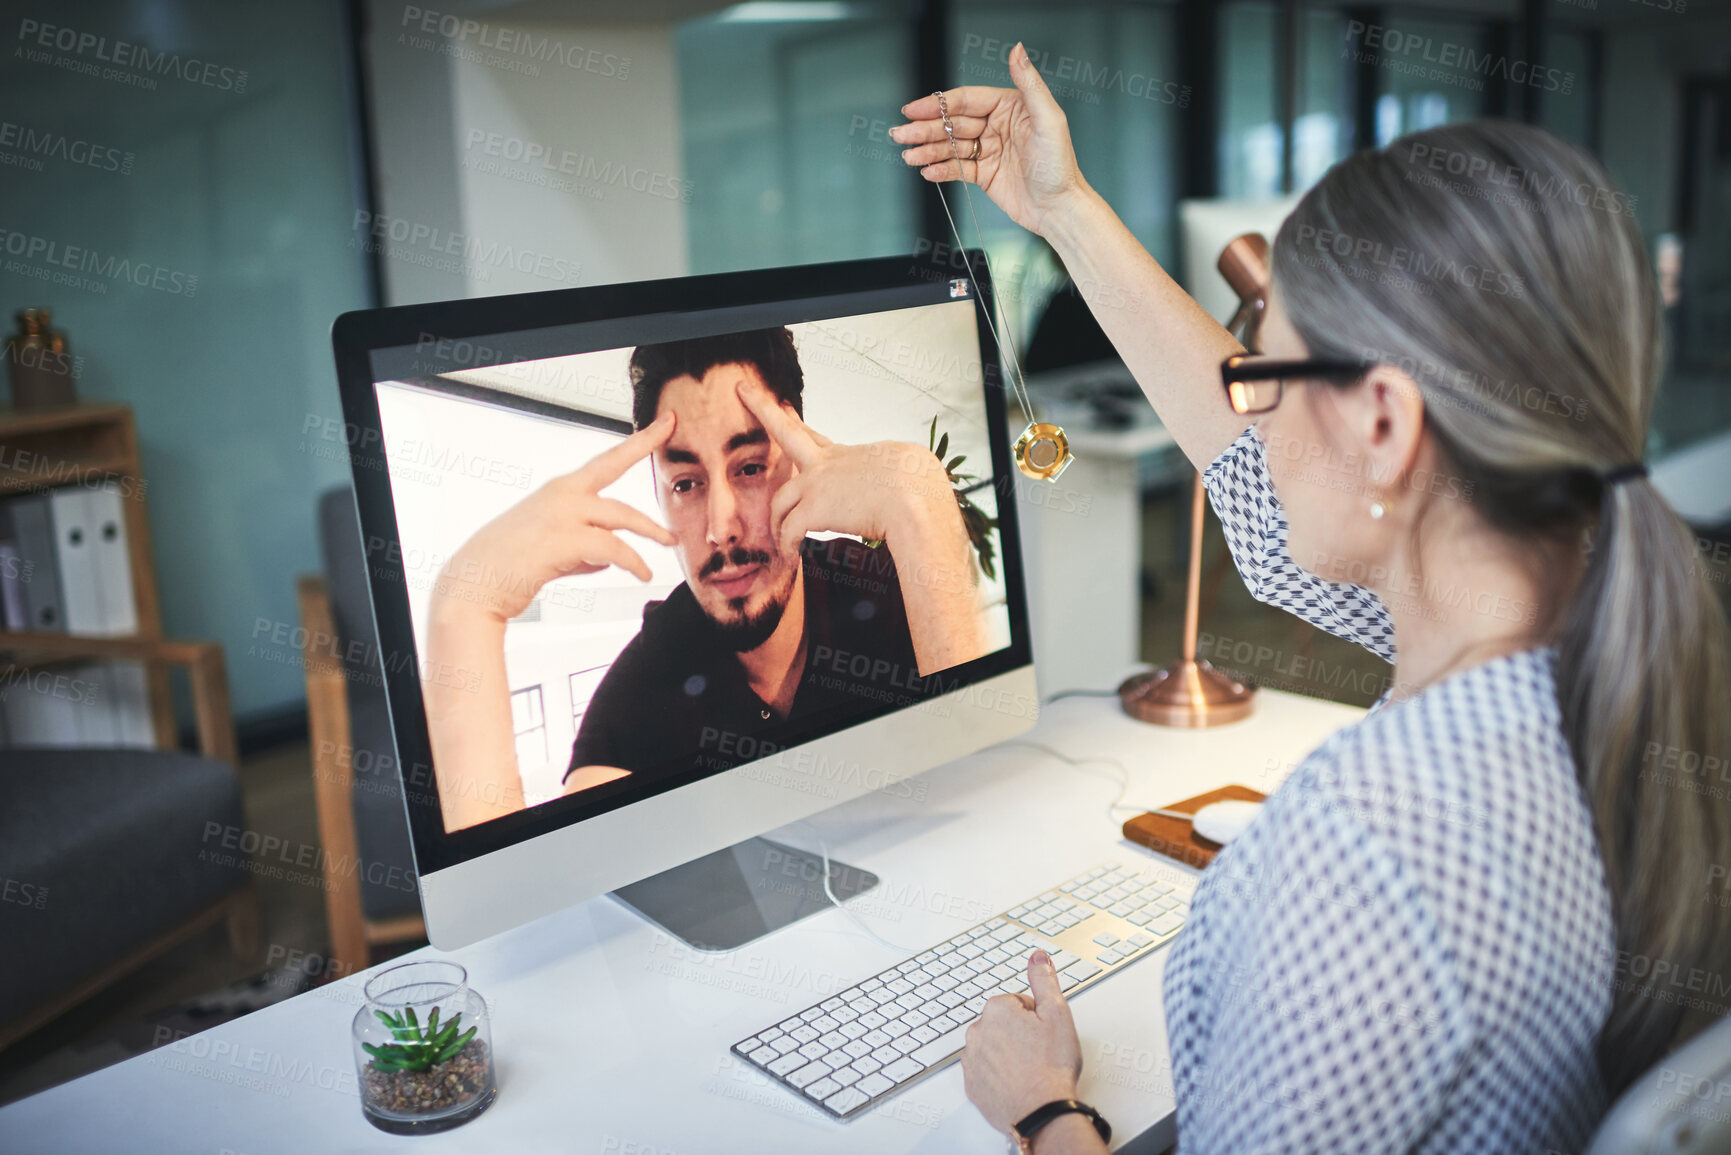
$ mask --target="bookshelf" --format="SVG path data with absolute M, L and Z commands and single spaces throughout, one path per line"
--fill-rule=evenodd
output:
M 137 627 L 131 641 L 160 641 L 163 637 L 147 510 L 148 486 L 143 472 L 134 414 L 128 405 L 110 402 L 86 402 L 63 408 L 22 411 L 0 406 L 0 500 L 70 486 L 98 487 L 109 481 L 119 486 Z M 154 655 L 145 661 L 150 717 L 156 747 L 174 749 L 178 740 L 167 661 Z M 67 635 L 44 635 L 45 646 L 36 650 L 45 661 L 72 660 L 49 656 L 68 652 Z M 20 650 L 29 636 L 0 631 L 6 650 Z

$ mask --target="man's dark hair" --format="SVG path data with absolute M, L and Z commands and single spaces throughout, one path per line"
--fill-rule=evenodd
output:
M 803 417 L 803 375 L 790 331 L 784 327 L 772 328 L 637 346 L 629 363 L 633 394 L 633 425 L 640 430 L 653 422 L 663 388 L 668 381 L 686 374 L 700 380 L 714 366 L 739 363 L 753 366 L 778 400 L 790 404 Z

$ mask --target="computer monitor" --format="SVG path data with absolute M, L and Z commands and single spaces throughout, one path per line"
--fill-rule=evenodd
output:
M 749 875 L 736 844 L 875 789 L 911 797 L 914 774 L 1030 728 L 1038 714 L 1016 520 L 1016 483 L 995 344 L 984 321 L 991 281 L 980 253 L 943 253 L 943 259 L 889 258 L 370 310 L 338 317 L 332 335 L 380 650 L 373 664 L 386 689 L 429 938 L 449 950 L 608 891 L 702 946 L 729 947 L 792 916 L 727 868 L 728 854 Z

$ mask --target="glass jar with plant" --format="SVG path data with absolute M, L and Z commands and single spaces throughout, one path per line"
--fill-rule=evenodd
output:
M 392 1133 L 409 1134 L 443 1130 L 462 1124 L 485 1110 L 497 1095 L 486 1002 L 468 986 L 466 970 L 454 962 L 427 960 L 390 967 L 369 980 L 365 987 L 366 1004 L 356 1015 L 351 1026 L 364 1115 L 376 1126 Z

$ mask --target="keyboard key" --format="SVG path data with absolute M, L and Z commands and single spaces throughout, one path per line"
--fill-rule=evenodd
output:
M 820 1004 L 820 1008 L 826 1011 L 831 1011 L 840 1006 L 845 1002 L 844 998 L 838 995 L 826 1000 Z
M 814 1029 L 809 1025 L 802 1023 L 791 1032 L 791 1036 L 799 1043 L 808 1043 L 818 1038 L 821 1032 Z
M 889 1066 L 900 1060 L 903 1055 L 902 1051 L 896 1049 L 892 1046 L 885 1046 L 874 1052 L 871 1057 L 876 1060 L 883 1066 Z
M 940 1034 L 950 1031 L 960 1024 L 948 1014 L 934 1017 L 928 1025 L 933 1030 Z
M 856 1060 L 868 1056 L 874 1048 L 858 1039 L 854 1039 L 844 1045 L 842 1051 Z
M 908 982 L 914 984 L 916 988 L 930 982 L 934 975 L 924 967 L 920 967 L 905 973 L 903 977 Z
M 927 1024 L 931 1017 L 926 1015 L 922 1009 L 909 1012 L 901 1017 L 900 1021 L 911 1029 L 917 1029 Z M 929 1006 L 932 1004 L 924 1004 Z
M 861 1016 L 857 1022 L 868 1030 L 876 1030 L 882 1027 L 889 1021 L 887 1017 L 875 1011 Z
M 826 1077 L 810 1084 L 804 1088 L 804 1093 L 810 1097 L 822 1101 L 842 1088 L 833 1078 Z
M 915 1038 L 912 1034 L 907 1034 L 894 1040 L 891 1045 L 896 1050 L 904 1054 L 917 1049 L 922 1045 L 923 1040 Z
M 927 1024 L 915 1028 L 908 1037 L 917 1041 L 922 1044 L 929 1042 L 939 1037 L 944 1031 L 934 1029 L 931 1025 Z
M 912 1029 L 908 1024 L 899 1020 L 888 1023 L 883 1029 L 883 1033 L 889 1036 L 892 1040 L 905 1034 Z
M 771 1046 L 766 1045 L 753 1050 L 748 1056 L 750 1061 L 760 1066 L 766 1066 L 780 1056 Z
M 893 1088 L 895 1083 L 880 1072 L 868 1076 L 855 1085 L 854 1090 L 869 1097 L 875 1097 Z
M 869 1097 L 855 1088 L 845 1088 L 824 1101 L 825 1107 L 837 1114 L 844 1115 L 869 1101 Z
M 1062 928 L 1067 929 L 1076 925 L 1083 921 L 1083 916 L 1071 911 L 1061 915 L 1057 920 Z
M 1067 992 L 1079 984 L 1080 980 L 1074 976 L 1066 972 L 1062 972 L 1058 975 L 1060 988 L 1061 992 Z
M 867 996 L 861 995 L 848 1004 L 848 1009 L 855 1013 L 856 1017 L 874 1010 L 877 1004 Z
M 1159 935 L 1165 935 L 1177 930 L 1183 921 L 1182 917 L 1172 912 L 1167 912 L 1148 924 L 1148 932 Z
M 1128 916 L 1128 921 L 1137 926 L 1145 926 L 1152 920 L 1150 915 L 1145 911 L 1141 911 Z
M 1111 947 L 1117 944 L 1120 940 L 1117 936 L 1107 932 L 1103 932 L 1093 937 L 1092 941 L 1097 944 L 1103 947 Z
M 1128 941 L 1133 945 L 1139 948 L 1146 946 L 1154 941 L 1154 937 L 1146 933 L 1138 933 L 1131 936 Z
M 793 1086 L 802 1089 L 820 1079 L 827 1077 L 831 1069 L 827 1064 L 821 1061 L 813 1061 L 786 1076 L 786 1081 Z
M 1154 905 L 1163 911 L 1171 910 L 1179 904 L 1175 898 L 1169 896 L 1158 899 Z
M 813 1040 L 799 1048 L 798 1053 L 804 1056 L 809 1060 L 818 1058 L 826 1054 L 832 1049 L 821 1042 Z
M 914 984 L 903 978 L 899 977 L 887 983 L 886 987 L 896 996 L 906 995 L 914 989 Z
M 901 1059 L 885 1067 L 881 1073 L 895 1083 L 903 1082 L 919 1074 L 924 1071 L 926 1065 L 905 1056 Z
M 801 1013 L 799 1017 L 802 1022 L 809 1024 L 817 1018 L 823 1017 L 826 1013 L 821 1007 L 812 1007 Z
M 1078 956 L 1067 950 L 1061 950 L 1051 956 L 1054 968 L 1061 971 L 1080 959 Z
M 1100 951 L 1096 957 L 1098 962 L 1104 965 L 1109 965 L 1114 964 L 1122 960 L 1125 956 L 1112 949 Z
M 1040 923 L 1037 928 L 1042 934 L 1053 935 L 1061 933 L 1066 927 L 1063 923 L 1055 919 Z
M 784 1055 L 797 1049 L 800 1043 L 790 1035 L 784 1034 L 769 1045 L 778 1055 Z
M 868 1028 L 855 1021 L 843 1025 L 839 1032 L 848 1040 L 856 1040 L 866 1033 Z
M 1082 961 L 1072 965 L 1063 972 L 1084 981 L 1101 973 L 1101 968 L 1090 962 Z
M 784 1056 L 767 1065 L 766 1069 L 778 1077 L 784 1077 L 806 1065 L 809 1060 L 795 1052 Z
M 859 1058 L 852 1064 L 850 1069 L 856 1072 L 862 1077 L 871 1075 L 880 1070 L 884 1064 L 872 1056 L 868 1055 Z
M 892 1036 L 880 1029 L 871 1031 L 860 1040 L 876 1049 L 887 1046 L 892 1041 Z
M 831 1078 L 840 1086 L 849 1086 L 856 1082 L 862 1077 L 861 1073 L 855 1070 L 850 1066 L 832 1073 Z
M 943 1009 L 948 1010 L 958 1006 L 965 1002 L 966 997 L 957 990 L 951 990 L 935 1000 L 935 1004 Z
M 843 1006 L 833 1011 L 830 1016 L 837 1022 L 843 1024 L 849 1023 L 858 1018 L 860 1013 L 849 1006 Z
M 777 1029 L 785 1031 L 791 1031 L 802 1025 L 802 1020 L 796 1016 L 778 1024 Z
M 1120 901 L 1108 908 L 1108 912 L 1119 917 L 1125 917 L 1133 913 L 1133 909 L 1128 903 Z

